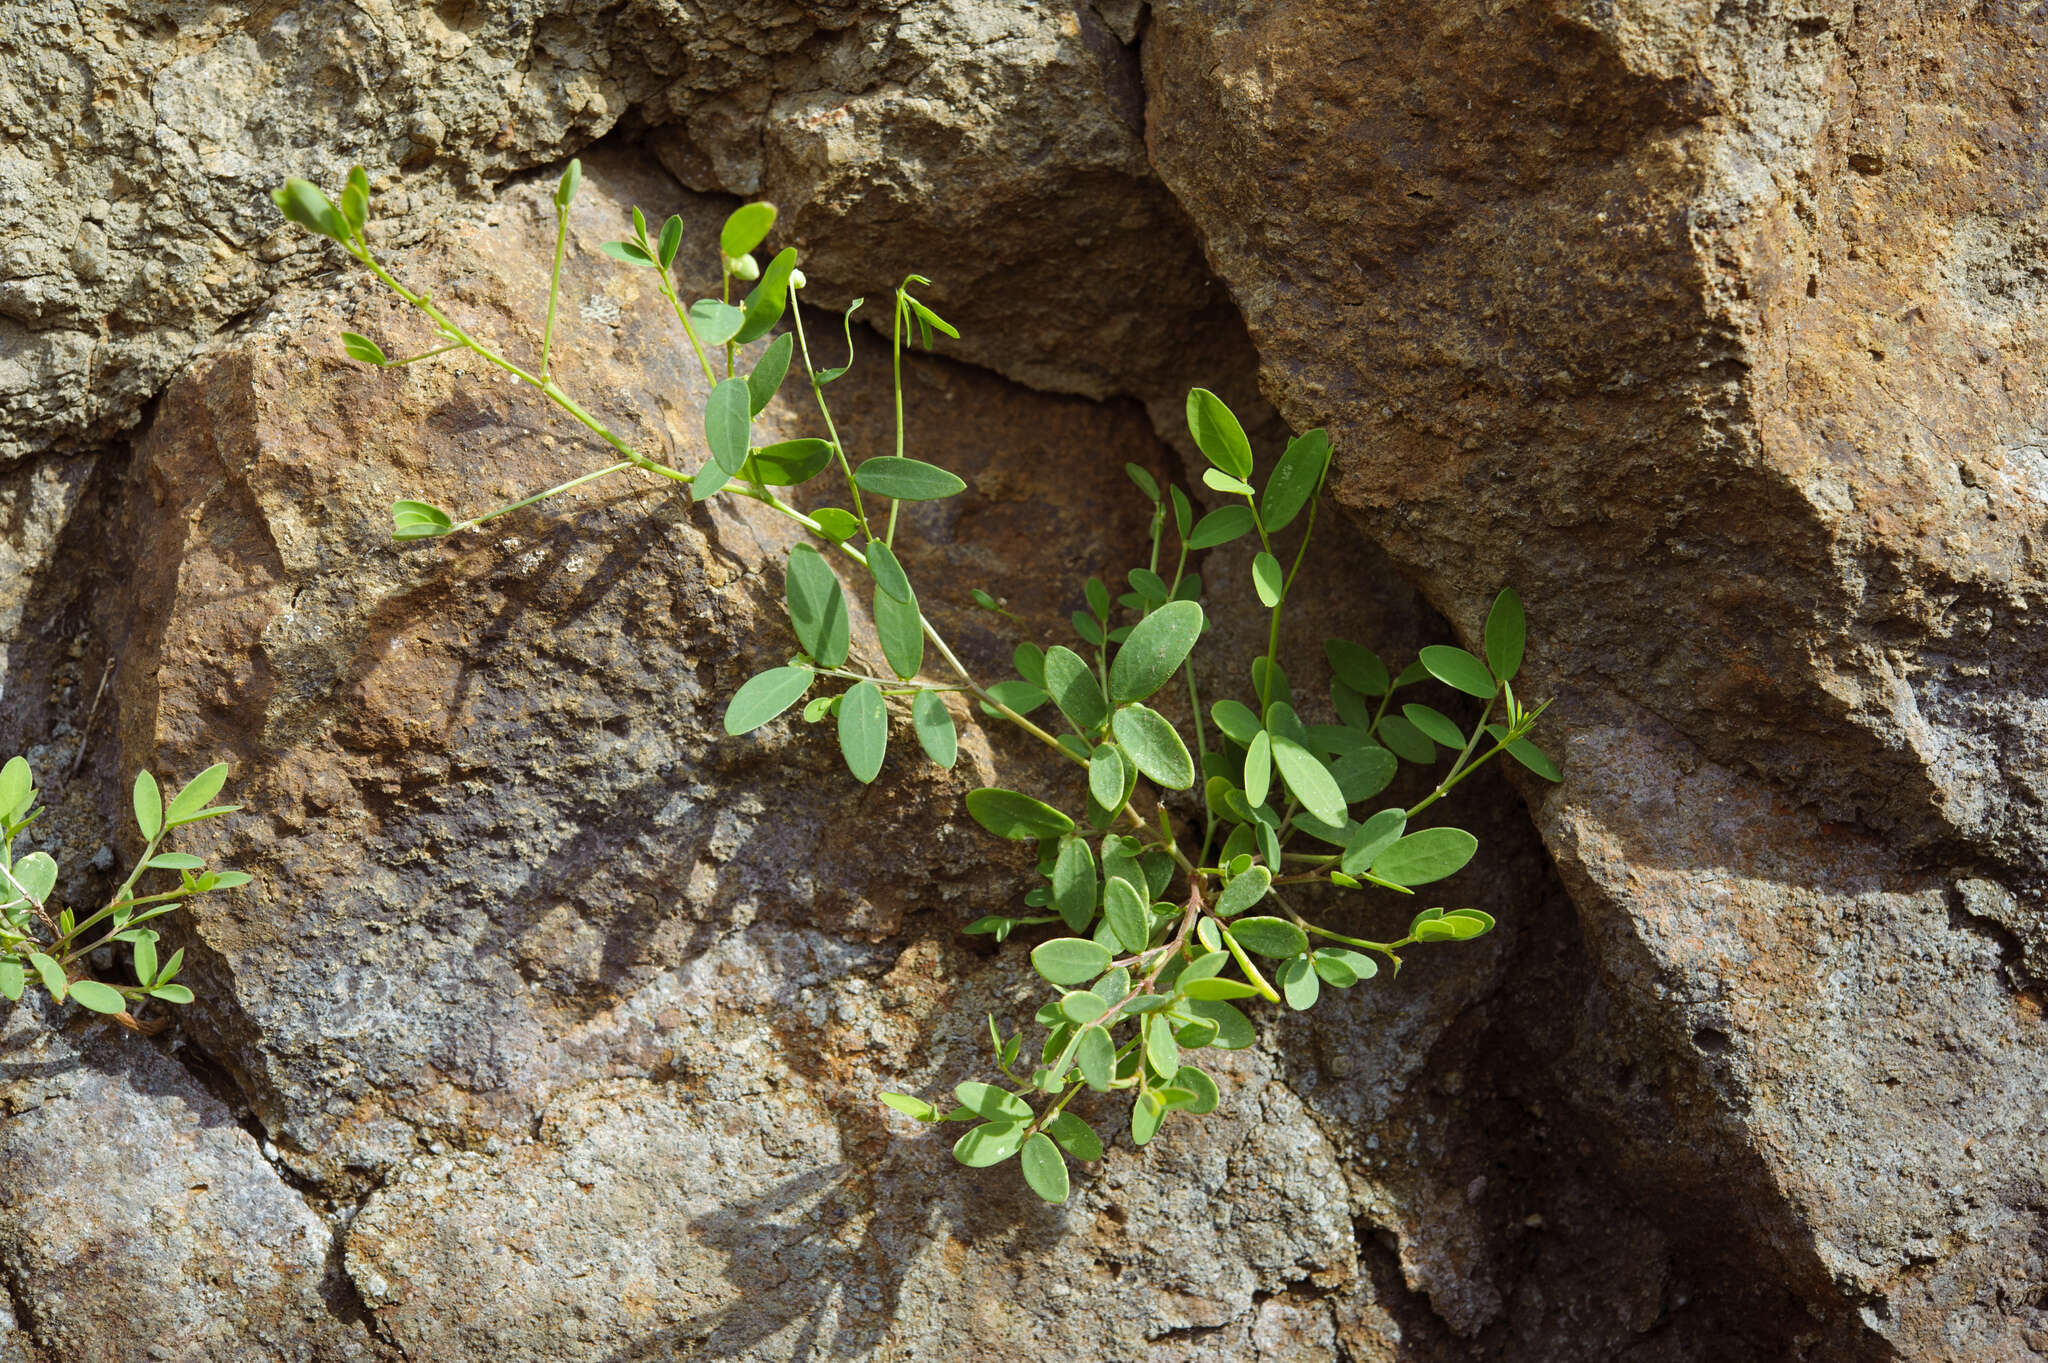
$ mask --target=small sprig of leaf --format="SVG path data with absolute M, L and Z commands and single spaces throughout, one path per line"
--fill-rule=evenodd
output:
M 178 1006 L 193 1001 L 189 987 L 175 981 L 183 964 L 182 948 L 160 960 L 158 931 L 142 926 L 201 894 L 248 885 L 250 876 L 232 869 L 208 867 L 202 857 L 164 849 L 166 840 L 175 829 L 236 812 L 240 806 L 212 804 L 224 786 L 229 769 L 220 763 L 197 774 L 166 803 L 156 779 L 146 770 L 138 773 L 131 791 L 131 807 L 144 847 L 126 879 L 104 906 L 84 916 L 54 901 L 60 866 L 46 851 L 16 854 L 15 841 L 43 813 L 27 759 L 16 755 L 0 769 L 0 997 L 19 1002 L 31 981 L 40 984 L 57 1003 L 71 1002 L 139 1031 L 155 1030 L 132 1013 L 145 999 Z M 134 983 L 105 981 L 91 974 L 94 953 L 123 944 Z M 140 884 L 149 872 L 174 874 L 177 883 L 141 893 Z

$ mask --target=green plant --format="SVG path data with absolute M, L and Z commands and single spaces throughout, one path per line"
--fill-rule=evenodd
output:
M 1019 791 L 983 787 L 965 798 L 970 815 L 998 837 L 1036 843 L 1040 877 L 1017 916 L 987 916 L 966 928 L 1002 941 L 1020 929 L 1060 925 L 1029 957 L 1051 992 L 1035 1019 L 1046 1035 L 1030 1052 L 990 1018 L 990 1043 L 1004 1084 L 960 1083 L 947 1110 L 910 1094 L 882 1094 L 884 1103 L 922 1122 L 972 1122 L 953 1148 L 960 1163 L 981 1167 L 1019 1156 L 1028 1185 L 1054 1203 L 1068 1193 L 1067 1157 L 1098 1159 L 1100 1138 L 1069 1106 L 1082 1090 L 1129 1092 L 1133 1141 L 1148 1142 L 1170 1111 L 1210 1112 L 1219 1089 L 1194 1059 L 1203 1049 L 1250 1046 L 1255 1031 L 1236 1003 L 1254 997 L 1307 1010 L 1325 986 L 1343 989 L 1398 967 L 1408 946 L 1479 937 L 1494 921 L 1478 909 L 1427 907 L 1392 941 L 1345 935 L 1307 917 L 1308 894 L 1373 889 L 1405 897 L 1462 869 L 1478 847 L 1470 832 L 1415 821 L 1486 762 L 1505 752 L 1549 780 L 1559 773 L 1527 736 L 1544 708 L 1524 706 L 1512 689 L 1524 649 L 1524 608 L 1512 590 L 1500 593 L 1485 625 L 1484 658 L 1453 646 L 1431 646 L 1397 675 L 1364 646 L 1330 639 L 1327 722 L 1310 722 L 1279 654 L 1282 618 L 1304 561 L 1332 451 L 1323 430 L 1295 437 L 1261 481 L 1244 429 L 1222 399 L 1200 388 L 1188 396 L 1188 428 L 1209 465 L 1203 483 L 1229 500 L 1198 519 L 1188 495 L 1133 465 L 1127 472 L 1151 507 L 1149 557 L 1120 594 L 1091 576 L 1068 643 L 1018 645 L 1015 677 L 982 685 L 934 627 L 895 548 L 900 502 L 945 499 L 966 488 L 959 476 L 904 454 L 901 355 L 912 338 L 958 334 L 909 290 L 929 282 L 913 274 L 895 292 L 892 331 L 896 422 L 894 451 L 853 463 L 833 421 L 824 392 L 847 368 L 815 369 L 792 293 L 803 281 L 790 248 L 763 267 L 750 258 L 774 224 L 772 205 L 746 204 L 721 232 L 722 297 L 682 304 L 669 273 L 684 231 L 673 217 L 653 236 L 636 208 L 633 239 L 603 246 L 622 264 L 653 271 L 712 387 L 703 413 L 707 461 L 691 474 L 634 452 L 548 376 L 568 205 L 581 175 L 573 161 L 556 189 L 557 243 L 538 372 L 511 363 L 377 263 L 365 237 L 367 177 L 353 171 L 339 211 L 306 182 L 293 180 L 276 196 L 287 217 L 334 239 L 435 324 L 447 349 L 464 348 L 531 385 L 625 456 L 606 467 L 466 521 L 415 500 L 394 507 L 399 538 L 449 535 L 597 478 L 638 468 L 708 497 L 724 491 L 762 502 L 812 535 L 789 551 L 784 596 L 798 651 L 739 687 L 724 712 L 728 734 L 747 734 L 802 703 L 806 723 L 833 722 L 846 767 L 863 784 L 878 778 L 898 719 L 940 768 L 955 764 L 958 731 L 945 697 L 960 693 L 1073 763 L 1076 785 L 1062 807 Z M 1243 694 L 1203 706 L 1189 661 L 1208 623 L 1190 556 L 1255 538 L 1250 587 L 1269 616 L 1266 646 Z M 799 355 L 825 435 L 757 447 L 751 428 Z M 881 659 L 854 658 L 846 588 L 827 555 L 846 561 L 870 597 Z M 1404 762 L 1429 767 L 1454 754 L 1432 789 L 1412 806 L 1371 808 Z M 848 506 L 799 511 L 781 493 L 832 468 L 844 482 Z M 1397 694 L 1434 681 L 1479 705 L 1470 728 L 1418 699 L 1390 712 Z M 792 324 L 738 374 L 738 346 L 767 338 L 786 311 Z M 373 364 L 391 364 L 368 338 L 346 335 L 347 353 Z M 1300 518 L 1305 526 L 1288 565 L 1273 538 Z M 1191 744 L 1172 716 L 1183 690 Z M 756 281 L 742 304 L 731 300 L 734 279 Z M 1008 615 L 987 591 L 972 591 L 978 605 Z M 929 644 L 945 679 L 924 677 Z
M 148 1030 L 131 1015 L 129 1008 L 146 998 L 174 1005 L 192 1002 L 191 990 L 175 981 L 183 961 L 182 948 L 160 963 L 157 952 L 158 932 L 140 925 L 170 912 L 198 894 L 248 884 L 250 877 L 236 870 L 208 870 L 199 856 L 162 850 L 171 830 L 236 811 L 240 807 L 210 805 L 225 783 L 228 767 L 220 763 L 199 773 L 166 804 L 154 776 L 140 771 L 132 788 L 132 808 L 145 846 L 130 873 L 104 906 L 82 917 L 51 902 L 59 874 L 59 864 L 45 851 L 15 855 L 15 840 L 42 815 L 29 762 L 17 755 L 0 768 L 0 954 L 0 995 L 18 1002 L 33 975 L 57 1003 L 74 1002 L 137 1030 Z M 128 945 L 135 985 L 113 984 L 86 975 L 93 952 L 116 943 Z M 176 887 L 138 895 L 138 884 L 147 872 L 176 873 Z

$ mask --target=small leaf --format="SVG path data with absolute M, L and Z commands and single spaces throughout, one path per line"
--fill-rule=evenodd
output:
M 1049 698 L 1043 690 L 1021 680 L 1012 680 L 992 684 L 986 688 L 990 697 L 1020 715 L 1025 715 L 1045 704 Z
M 1294 739 L 1275 735 L 1272 740 L 1273 761 L 1288 789 L 1309 813 L 1325 823 L 1342 825 L 1346 816 L 1346 805 L 1340 788 L 1320 759 Z
M 1231 1003 L 1219 1000 L 1189 1000 L 1187 1011 L 1216 1023 L 1219 1030 L 1218 1038 L 1210 1044 L 1220 1049 L 1233 1050 L 1248 1048 L 1256 1042 L 1256 1032 L 1248 1018 Z
M 888 735 L 886 703 L 879 689 L 871 681 L 861 681 L 849 690 L 842 700 L 838 717 L 838 739 L 842 754 L 851 773 L 863 784 L 873 783 L 880 770 L 886 754 Z
M 965 490 L 965 482 L 946 470 L 919 460 L 893 456 L 879 456 L 865 461 L 854 470 L 854 480 L 862 491 L 878 496 L 907 501 L 928 501 L 946 498 Z
M 0 820 L 18 822 L 25 814 L 34 797 L 33 774 L 25 758 L 18 755 L 9 759 L 0 770 Z
M 187 822 L 207 806 L 219 794 L 225 783 L 229 769 L 227 763 L 216 763 L 193 777 L 178 793 L 169 804 L 164 816 L 166 827 L 175 827 Z
M 1084 984 L 1103 973 L 1109 966 L 1112 956 L 1109 950 L 1093 941 L 1077 938 L 1055 938 L 1041 944 L 1031 952 L 1033 967 L 1051 983 L 1065 987 Z
M 1229 494 L 1249 497 L 1253 495 L 1253 489 L 1248 483 L 1216 469 L 1210 469 L 1203 472 L 1203 483 L 1213 490 Z
M 1437 759 L 1436 745 L 1409 721 L 1399 716 L 1387 715 L 1378 724 L 1378 734 L 1387 747 L 1404 760 L 1419 764 L 1431 764 Z
M 1131 1122 L 1131 1133 L 1134 1144 L 1142 1146 L 1148 1143 L 1156 1134 L 1165 1111 L 1163 1104 L 1154 1093 L 1147 1091 L 1139 1094 L 1132 1107 Z
M 1027 1185 L 1047 1203 L 1056 1205 L 1064 1203 L 1070 1192 L 1069 1176 L 1064 1159 L 1049 1136 L 1042 1132 L 1031 1135 L 1021 1151 L 1020 1163 Z
M 671 215 L 664 224 L 659 235 L 657 247 L 657 258 L 661 266 L 665 269 L 671 266 L 678 252 L 683 236 L 683 223 L 680 216 Z
M 1154 1071 L 1164 1077 L 1173 1075 L 1180 1067 L 1178 1047 L 1167 1019 L 1162 1014 L 1146 1017 L 1142 1025 L 1145 1033 L 1145 1054 Z
M 1325 642 L 1324 649 L 1333 672 L 1340 681 L 1361 695 L 1374 697 L 1386 694 L 1390 688 L 1390 676 L 1383 662 L 1371 651 L 1359 645 L 1335 638 Z
M 1270 553 L 1262 551 L 1253 559 L 1252 572 L 1255 591 L 1262 605 L 1269 609 L 1278 607 L 1284 598 L 1284 570 L 1277 558 Z
M 1096 1092 L 1108 1091 L 1114 1076 L 1115 1044 L 1105 1029 L 1095 1026 L 1084 1027 L 1079 1036 L 1076 1049 L 1076 1061 L 1085 1082 Z
M 816 676 L 810 669 L 797 667 L 780 667 L 758 674 L 742 685 L 729 702 L 724 717 L 725 732 L 734 736 L 748 733 L 782 714 L 806 693 Z
M 606 254 L 616 260 L 629 265 L 652 268 L 656 263 L 647 253 L 635 243 L 623 241 L 603 242 L 600 249 Z
M 1527 739 L 1517 739 L 1506 744 L 1506 751 L 1521 764 L 1547 781 L 1561 782 L 1563 775 L 1552 759 L 1532 742 Z M 1487 731 L 1497 741 L 1505 737 L 1508 731 L 1500 725 L 1489 725 Z
M 1219 728 L 1232 740 L 1242 745 L 1250 745 L 1263 730 L 1263 725 L 1254 712 L 1240 702 L 1226 699 L 1212 705 L 1212 717 Z
M 1271 737 L 1262 727 L 1252 739 L 1245 757 L 1243 775 L 1244 796 L 1249 805 L 1255 808 L 1266 803 L 1272 774 L 1272 758 Z
M 1077 990 L 1064 994 L 1060 1002 L 1060 1010 L 1067 1020 L 1078 1025 L 1083 1025 L 1094 1022 L 1106 1012 L 1109 1005 L 1096 993 L 1086 990 Z
M 452 517 L 445 511 L 431 504 L 408 500 L 393 502 L 394 538 L 403 540 L 438 536 L 449 532 L 453 526 Z
M 348 233 L 348 223 L 322 191 L 304 179 L 293 177 L 272 194 L 273 201 L 288 220 L 306 229 L 338 241 L 345 241 Z
M 68 988 L 68 983 L 64 972 L 52 958 L 42 952 L 30 952 L 29 961 L 36 970 L 46 989 L 57 1002 L 63 1002 Z
M 1141 774 L 1166 789 L 1185 790 L 1193 785 L 1196 776 L 1193 761 L 1178 733 L 1164 717 L 1142 705 L 1134 704 L 1117 710 L 1112 719 L 1112 730 L 1120 746 Z
M 790 367 L 794 346 L 792 333 L 783 333 L 770 342 L 752 371 L 747 376 L 752 414 L 758 417 L 778 391 Z
M 827 441 L 808 438 L 773 444 L 754 450 L 739 471 L 739 477 L 748 482 L 758 482 L 766 486 L 797 486 L 814 476 L 831 462 L 833 448 Z
M 1214 910 L 1218 917 L 1232 918 L 1264 900 L 1272 884 L 1272 872 L 1265 866 L 1255 865 L 1230 881 L 1219 897 Z
M 11 1001 L 18 1001 L 24 993 L 26 982 L 26 974 L 20 962 L 11 957 L 0 958 L 0 995 Z
M 1434 645 L 1421 648 L 1418 661 L 1437 679 L 1459 690 L 1483 699 L 1490 699 L 1497 689 L 1494 679 L 1485 664 L 1464 649 L 1446 645 Z
M 1291 440 L 1268 480 L 1262 497 L 1260 511 L 1261 520 L 1269 533 L 1276 533 L 1288 525 L 1317 492 L 1328 466 L 1331 444 L 1327 431 L 1314 429 Z
M 997 836 L 1013 840 L 1030 841 L 1072 833 L 1075 827 L 1074 821 L 1062 812 L 1040 801 L 1017 792 L 999 788 L 980 788 L 968 793 L 965 800 L 970 815 L 987 830 Z
M 559 209 L 567 209 L 572 203 L 580 186 L 581 176 L 581 168 L 580 159 L 572 158 L 560 177 L 554 196 L 554 202 Z
M 193 992 L 186 986 L 177 984 L 166 984 L 148 990 L 149 996 L 172 1004 L 185 1005 L 193 1003 Z
M 1110 877 L 1105 884 L 1103 896 L 1104 916 L 1111 931 L 1125 951 L 1134 953 L 1143 950 L 1149 940 L 1151 921 L 1142 896 L 1126 879 Z
M 811 513 L 812 518 L 818 525 L 821 533 L 834 544 L 843 543 L 860 530 L 860 522 L 849 512 L 839 507 L 823 507 Z
M 805 652 L 825 667 L 838 667 L 846 661 L 850 646 L 850 622 L 841 586 L 819 551 L 807 544 L 797 544 L 789 552 L 785 584 L 788 611 L 800 644 Z
M 1399 765 L 1393 753 L 1384 748 L 1374 746 L 1345 753 L 1330 765 L 1330 770 L 1347 805 L 1370 799 L 1382 792 L 1391 783 Z
M 1255 917 L 1236 920 L 1225 932 L 1247 950 L 1273 958 L 1285 958 L 1300 955 L 1308 949 L 1307 936 L 1292 922 L 1276 917 Z
M 344 331 L 341 336 L 343 350 L 349 358 L 372 365 L 383 366 L 389 362 L 386 354 L 377 343 L 358 333 Z
M 1416 729 L 1435 742 L 1453 750 L 1461 750 L 1466 742 L 1466 736 L 1456 723 L 1432 707 L 1418 704 L 1404 704 L 1401 713 Z
M 1002 1162 L 1015 1154 L 1023 1142 L 1028 1121 L 989 1122 L 972 1128 L 956 1142 L 953 1153 L 958 1162 L 968 1167 L 989 1167 Z
M 1256 996 L 1259 991 L 1249 984 L 1241 981 L 1217 978 L 1210 978 L 1190 981 L 1180 988 L 1189 999 L 1215 1001 Z
M 914 597 L 907 601 L 900 600 L 878 587 L 873 598 L 872 617 L 885 658 L 893 672 L 901 679 L 915 677 L 922 667 L 925 644 L 922 615 Z
M 1070 1157 L 1087 1162 L 1101 1161 L 1104 1153 L 1102 1142 L 1087 1122 L 1072 1112 L 1062 1112 L 1045 1126 L 1045 1130 Z
M 38 851 L 22 856 L 12 866 L 9 875 L 15 886 L 31 901 L 39 907 L 47 903 L 58 876 L 58 865 L 49 854 Z
M 1123 466 L 1127 476 L 1149 501 L 1158 504 L 1162 500 L 1159 485 L 1151 473 L 1135 463 L 1128 462 Z
M 920 691 L 910 705 L 910 727 L 916 732 L 918 744 L 935 764 L 950 772 L 960 755 L 960 733 L 953 725 L 953 713 L 935 691 Z
M 1045 688 L 1060 711 L 1084 733 L 1093 733 L 1108 716 L 1108 709 L 1097 674 L 1080 655 L 1063 645 L 1056 645 L 1044 655 L 1043 669 Z
M 144 931 L 137 934 L 132 942 L 132 958 L 134 972 L 138 981 L 147 984 L 154 983 L 157 975 L 158 961 L 155 943 L 158 936 L 154 931 Z
M 745 314 L 740 308 L 719 300 L 703 299 L 692 303 L 687 310 L 692 329 L 701 343 L 710 346 L 723 345 L 737 335 L 745 321 Z M 750 410 L 752 390 L 749 384 Z
M 868 566 L 877 586 L 900 601 L 911 603 L 915 598 L 907 576 L 889 545 L 882 540 L 871 540 L 864 550 Z
M 1051 878 L 1053 904 L 1070 930 L 1076 933 L 1084 932 L 1094 920 L 1099 887 L 1093 854 L 1085 840 L 1070 835 L 1061 839 Z M 1076 1018 L 1078 1022 L 1092 1021 L 1092 1018 Z
M 1209 549 L 1228 543 L 1255 530 L 1256 520 L 1250 507 L 1242 505 L 1229 505 L 1204 515 L 1186 538 L 1187 547 L 1191 550 Z
M 1491 608 L 1484 627 L 1484 643 L 1487 662 L 1493 675 L 1503 682 L 1511 681 L 1519 670 L 1524 654 L 1526 631 L 1525 611 L 1519 595 L 1510 587 L 1499 594 Z
M 163 831 L 164 807 L 159 787 L 154 777 L 145 769 L 136 775 L 132 792 L 132 804 L 138 826 L 145 838 L 154 839 Z
M 1298 956 L 1287 961 L 1280 973 L 1282 993 L 1289 1007 L 1295 1011 L 1306 1011 L 1313 1007 L 1319 996 L 1320 987 L 1318 974 L 1306 956 Z
M 912 1095 L 890 1092 L 883 1092 L 878 1095 L 884 1104 L 920 1122 L 936 1122 L 940 1115 L 938 1109 L 928 1102 Z
M 744 310 L 746 320 L 732 339 L 741 344 L 749 343 L 768 334 L 785 313 L 790 292 L 789 281 L 796 264 L 797 254 L 794 248 L 786 248 L 775 256 L 746 298 Z
M 1469 862 L 1477 848 L 1477 838 L 1465 831 L 1447 826 L 1422 830 L 1401 838 L 1379 853 L 1370 867 L 1372 874 L 1398 885 L 1412 887 L 1440 880 L 1453 874 Z
M 968 1081 L 957 1085 L 954 1091 L 958 1102 L 969 1111 L 988 1120 L 1029 1120 L 1033 1112 L 1026 1102 L 1014 1094 L 992 1085 L 975 1081 Z
M 776 222 L 777 208 L 772 202 L 758 201 L 741 205 L 728 216 L 720 231 L 720 249 L 725 258 L 735 258 L 750 253 L 761 245 Z
M 737 474 L 744 465 L 749 453 L 751 434 L 751 395 L 745 379 L 735 377 L 726 379 L 717 384 L 707 399 L 704 412 L 704 431 L 714 462 L 729 475 Z
M 1241 479 L 1249 478 L 1253 470 L 1253 457 L 1249 442 L 1237 418 L 1220 398 L 1207 389 L 1195 388 L 1190 393 L 1187 402 L 1187 424 L 1195 443 L 1211 464 L 1226 473 Z
M 1106 744 L 1094 749 L 1089 760 L 1089 787 L 1091 799 L 1105 810 L 1113 812 L 1122 805 L 1125 787 L 1125 772 L 1123 760 L 1114 745 Z
M 1110 692 L 1117 701 L 1144 700 L 1165 685 L 1186 660 L 1205 627 L 1202 606 L 1192 601 L 1174 602 L 1148 615 L 1135 626 L 1111 662 Z
M 1405 829 L 1405 810 L 1393 808 L 1379 811 L 1366 820 L 1347 842 L 1340 864 L 1345 872 L 1355 875 L 1366 873 L 1378 855 L 1400 838 Z
M 93 1011 L 104 1014 L 115 1014 L 126 1010 L 126 999 L 118 990 L 101 982 L 90 980 L 81 980 L 70 985 L 68 993 L 71 1000 Z

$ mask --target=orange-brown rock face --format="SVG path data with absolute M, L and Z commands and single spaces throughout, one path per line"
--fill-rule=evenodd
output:
M 1648 1044 L 1678 1066 L 1664 1093 L 1605 1096 L 1642 1174 L 1767 1255 L 1771 1274 L 1844 1322 L 1837 1348 L 1864 1331 L 1913 1357 L 2021 1357 L 2041 1346 L 2040 1155 L 2044 869 L 2041 599 L 2043 336 L 2034 313 L 2048 166 L 2040 17 L 2023 6 L 1396 5 L 1173 3 L 1157 4 L 1145 47 L 1153 154 L 1245 310 L 1272 398 L 1296 427 L 1328 422 L 1344 455 L 1336 496 L 1457 624 L 1474 631 L 1492 589 L 1517 584 L 1548 622 L 1534 674 L 1561 695 L 1568 777 L 1538 813 L 1606 975 Z

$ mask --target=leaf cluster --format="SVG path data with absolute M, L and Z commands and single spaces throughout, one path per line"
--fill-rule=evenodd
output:
M 228 768 L 218 763 L 195 776 L 167 802 L 150 772 L 139 772 L 131 790 L 131 807 L 144 848 L 123 884 L 100 909 L 82 914 L 56 902 L 60 865 L 45 851 L 16 852 L 16 839 L 43 814 L 27 759 L 16 755 L 0 769 L 0 915 L 0 996 L 18 1002 L 33 981 L 59 1003 L 71 1002 L 141 1030 L 131 1011 L 145 999 L 184 1005 L 194 998 L 188 987 L 175 981 L 184 961 L 182 948 L 160 960 L 158 931 L 143 926 L 200 894 L 247 885 L 251 877 L 235 869 L 211 868 L 195 854 L 165 850 L 166 837 L 175 829 L 236 812 L 240 806 L 212 804 L 225 784 Z M 123 945 L 134 983 L 111 983 L 92 974 L 95 954 L 110 948 L 118 960 Z M 176 883 L 143 894 L 139 884 L 148 872 L 173 873 Z

